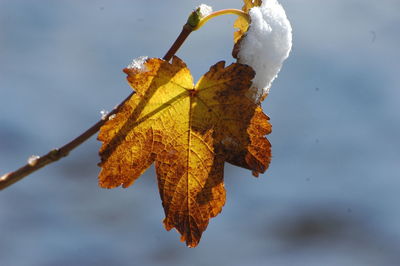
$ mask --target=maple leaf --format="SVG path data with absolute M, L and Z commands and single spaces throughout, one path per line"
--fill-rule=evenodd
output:
M 238 29 L 234 33 L 234 43 L 236 44 L 248 30 L 249 25 L 248 21 L 241 16 L 240 16 L 235 20 L 234 24 L 234 28 Z M 256 6 L 261 6 L 262 2 L 262 0 L 244 0 L 244 4 L 242 8 L 242 9 L 245 13 L 249 13 L 250 9 Z
M 255 175 L 262 173 L 267 169 L 271 157 L 270 144 L 265 135 L 271 132 L 270 120 L 262 111 L 260 106 L 245 96 L 255 72 L 249 66 L 236 63 L 226 67 L 224 62 L 216 63 L 194 86 L 192 76 L 184 63 L 175 56 L 171 63 L 157 58 L 147 59 L 141 69 L 131 68 L 123 69 L 128 75 L 127 79 L 136 92 L 122 107 L 113 119 L 107 121 L 100 131 L 98 139 L 103 142 L 100 152 L 102 170 L 99 175 L 99 185 L 104 188 L 129 187 L 154 161 L 157 175 L 159 190 L 165 213 L 164 224 L 167 230 L 176 228 L 182 236 L 181 239 L 190 247 L 196 247 L 210 219 L 220 213 L 225 202 L 225 191 L 223 181 L 223 171 L 225 162 L 252 170 Z

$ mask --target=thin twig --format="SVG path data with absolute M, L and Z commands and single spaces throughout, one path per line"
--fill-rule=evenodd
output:
M 183 27 L 181 32 L 169 50 L 165 55 L 163 58 L 164 59 L 167 61 L 168 61 L 174 56 L 177 51 L 182 45 L 186 39 L 190 34 L 193 30 L 193 29 L 189 24 L 185 24 Z
M 17 182 L 28 175 L 39 169 L 68 155 L 70 151 L 71 151 L 80 145 L 87 140 L 97 132 L 112 115 L 116 113 L 119 109 L 134 93 L 133 91 L 129 96 L 112 111 L 91 127 L 83 133 L 73 140 L 65 145 L 58 149 L 54 149 L 50 151 L 46 154 L 40 157 L 31 160 L 25 165 L 18 169 L 13 172 L 8 173 L 0 177 L 0 190 L 2 190 L 13 184 Z
M 6 174 L 0 177 L 0 191 L 19 181 L 30 174 L 43 167 L 62 158 L 67 156 L 71 151 L 80 145 L 91 137 L 100 130 L 100 129 L 111 116 L 117 113 L 124 103 L 130 99 L 134 92 L 133 92 L 111 112 L 79 136 L 63 146 L 58 149 L 54 149 L 50 151 L 46 154 L 40 157 L 29 160 L 27 164 L 16 170 L 12 172 Z M 169 50 L 163 58 L 164 60 L 168 61 L 174 56 L 177 51 L 181 46 L 189 35 L 193 30 L 192 27 L 187 24 L 185 24 L 180 34 L 175 41 Z

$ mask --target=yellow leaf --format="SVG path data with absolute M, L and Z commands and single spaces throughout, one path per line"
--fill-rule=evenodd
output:
M 255 175 L 262 173 L 267 169 L 270 159 L 270 144 L 265 135 L 272 131 L 266 115 L 262 112 L 261 107 L 250 100 L 245 95 L 251 85 L 251 81 L 255 72 L 248 66 L 235 63 L 225 68 L 225 62 L 216 63 L 194 86 L 192 77 L 185 64 L 178 58 L 174 56 L 172 63 L 159 59 L 148 59 L 145 63 L 145 71 L 137 69 L 123 69 L 128 75 L 127 80 L 137 92 L 123 106 L 112 120 L 110 120 L 101 128 L 98 139 L 103 142 L 100 152 L 102 169 L 99 175 L 99 183 L 102 188 L 113 188 L 118 186 L 129 187 L 154 161 L 157 175 L 159 190 L 166 216 L 164 223 L 167 230 L 176 228 L 182 236 L 181 240 L 191 247 L 196 246 L 211 217 L 217 216 L 225 202 L 225 191 L 223 181 L 224 162 L 228 162 L 252 170 Z
M 238 29 L 234 33 L 234 43 L 236 44 L 247 31 L 249 26 L 249 23 L 244 18 L 239 16 L 237 20 L 234 23 L 234 28 Z M 262 0 L 244 0 L 244 4 L 242 8 L 242 10 L 246 13 L 248 13 L 250 9 L 256 6 L 261 6 L 262 2 Z

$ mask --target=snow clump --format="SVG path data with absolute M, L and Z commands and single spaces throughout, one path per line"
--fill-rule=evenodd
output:
M 273 81 L 277 76 L 285 59 L 288 58 L 292 45 L 292 28 L 284 10 L 277 0 L 264 0 L 261 6 L 251 8 L 249 12 L 251 18 L 251 22 L 247 32 L 240 44 L 240 50 L 238 54 L 238 62 L 252 67 L 256 73 L 250 92 L 250 97 L 257 102 L 269 93 L 270 88 Z

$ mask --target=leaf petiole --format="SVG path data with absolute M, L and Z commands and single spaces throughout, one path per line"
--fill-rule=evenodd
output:
M 199 21 L 197 25 L 193 29 L 193 31 L 200 29 L 203 25 L 211 19 L 219 16 L 224 15 L 233 14 L 243 18 L 250 24 L 250 17 L 248 14 L 241 10 L 237 9 L 224 9 L 212 13 L 207 16 L 206 16 Z

